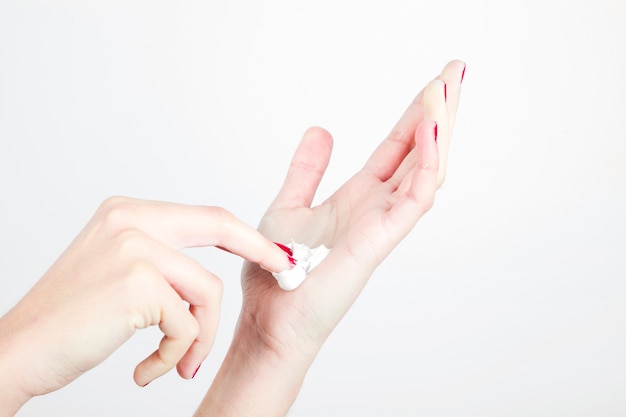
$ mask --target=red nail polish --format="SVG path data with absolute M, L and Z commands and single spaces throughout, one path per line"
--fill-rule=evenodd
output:
M 447 84 L 444 83 L 444 99 L 447 103 Z
M 464 66 L 462 73 L 461 80 L 461 84 L 463 81 L 466 68 L 466 66 Z
M 193 379 L 196 375 L 197 373 L 200 368 L 201 364 L 199 365 L 198 366 L 194 372 L 191 378 Z
M 284 245 L 280 243 L 276 242 L 273 243 L 276 245 L 286 253 L 288 254 L 286 255 L 292 256 L 293 254 L 291 249 Z
M 295 260 L 292 256 L 293 253 L 291 249 L 288 247 L 284 245 L 277 242 L 274 242 L 275 246 L 276 245 L 286 253 L 288 257 L 288 259 L 291 265 L 294 266 L 296 265 L 296 261 Z
M 148 382 L 146 383 L 141 387 L 145 387 L 150 384 L 150 382 Z
M 437 142 L 438 130 L 438 126 L 439 125 L 435 124 L 434 129 L 434 136 L 435 142 Z

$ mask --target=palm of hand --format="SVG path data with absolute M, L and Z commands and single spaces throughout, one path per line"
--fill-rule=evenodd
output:
M 318 128 L 308 129 L 294 156 L 284 185 L 262 220 L 259 229 L 267 238 L 284 243 L 292 240 L 312 246 L 323 244 L 333 250 L 296 291 L 287 292 L 280 289 L 269 273 L 250 263 L 245 264 L 242 272 L 243 300 L 242 319 L 252 323 L 260 337 L 275 348 L 318 349 L 364 287 L 371 273 L 432 205 L 435 192 L 443 181 L 450 134 L 459 98 L 462 64 L 457 61 L 449 64 L 438 78 L 430 83 L 417 97 L 385 140 L 374 153 L 363 168 L 321 205 L 310 208 L 313 197 L 330 158 L 332 140 L 327 132 Z
M 319 346 L 361 291 L 373 271 L 397 242 L 397 233 L 390 221 L 390 210 L 404 198 L 404 186 L 391 179 L 384 181 L 368 169 L 361 170 L 321 205 L 308 208 L 330 153 L 330 138 L 323 130 L 313 129 L 308 131 L 294 159 L 300 156 L 308 158 L 306 163 L 293 165 L 283 190 L 262 220 L 259 230 L 273 240 L 286 243 L 292 240 L 313 247 L 323 244 L 332 249 L 331 254 L 312 272 L 307 280 L 296 291 L 286 292 L 278 287 L 269 273 L 247 262 L 243 271 L 244 311 L 253 315 L 256 323 L 272 342 L 287 343 L 289 348 L 294 349 L 289 337 L 297 335 L 295 342 L 300 346 Z M 298 182 L 297 197 L 284 198 L 292 192 L 287 187 Z M 303 167 L 310 174 L 299 172 Z

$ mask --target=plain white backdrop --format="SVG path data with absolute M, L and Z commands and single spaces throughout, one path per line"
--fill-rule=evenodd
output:
M 0 313 L 6 312 L 50 266 L 107 196 L 120 194 L 141 198 L 223 206 L 255 225 L 278 189 L 301 134 L 310 124 L 326 127 L 336 138 L 333 159 L 317 196 L 320 202 L 354 173 L 383 138 L 415 94 L 451 59 L 461 58 L 468 63 L 446 181 L 432 210 L 380 268 L 320 353 L 290 414 L 294 416 L 626 416 L 626 6 L 622 0 L 569 1 L 423 0 L 294 2 L 290 1 L 0 1 Z M 227 349 L 240 306 L 239 260 L 214 249 L 188 251 L 225 281 L 221 326 L 215 347 L 193 381 L 183 381 L 173 372 L 144 389 L 134 386 L 131 374 L 136 363 L 155 348 L 161 335 L 154 329 L 143 331 L 101 365 L 62 390 L 27 403 L 18 416 L 189 416 L 203 397 Z

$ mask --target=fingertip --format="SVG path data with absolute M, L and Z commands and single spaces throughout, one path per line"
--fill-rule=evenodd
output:
M 329 131 L 319 126 L 312 126 L 307 128 L 303 135 L 303 139 L 312 140 L 322 141 L 332 146 L 333 142 L 333 138 Z
M 292 268 L 296 261 L 293 259 L 291 250 L 284 244 L 277 242 L 273 242 L 271 246 L 271 256 L 259 263 L 262 269 L 272 273 L 278 273 Z
M 294 258 L 293 257 L 293 250 L 287 246 L 277 242 L 272 242 L 281 249 L 287 256 L 288 261 L 291 266 L 295 266 L 296 263 Z
M 428 83 L 424 90 L 424 105 L 425 111 L 431 107 L 436 104 L 441 104 L 441 106 L 444 106 L 446 101 L 447 86 L 444 80 L 440 78 L 436 78 Z
M 182 361 L 176 367 L 177 372 L 181 378 L 189 380 L 195 377 L 202 364 L 202 361 L 198 364 L 192 364 L 191 362 L 183 364 Z
M 143 369 L 142 362 L 136 366 L 133 375 L 133 379 L 136 384 L 140 387 L 145 387 L 150 384 L 153 380 Z
M 298 149 L 294 158 L 300 153 L 301 149 L 307 152 L 307 156 L 310 154 L 318 155 L 317 161 L 318 165 L 317 170 L 325 170 L 328 164 L 334 143 L 333 138 L 329 131 L 319 126 L 312 126 L 307 128 L 303 135 Z
M 333 145 L 333 141 L 329 132 L 319 126 L 313 126 L 306 130 L 295 152 L 282 187 L 269 210 L 280 208 L 291 208 L 310 207 L 316 191 L 329 163 Z
M 191 379 L 195 378 L 195 377 L 199 370 L 202 364 L 201 362 L 196 368 L 191 377 Z
M 452 82 L 456 80 L 460 84 L 463 80 L 465 74 L 466 64 L 463 60 L 458 59 L 454 59 L 446 64 L 442 70 L 440 76 L 442 78 L 447 82 Z
M 176 370 L 180 377 L 184 379 L 193 379 L 201 365 L 208 356 L 211 350 L 214 340 L 213 336 L 217 330 L 217 323 L 205 323 L 206 327 L 210 329 L 210 339 L 204 342 L 200 342 L 198 337 L 181 360 L 176 365 Z

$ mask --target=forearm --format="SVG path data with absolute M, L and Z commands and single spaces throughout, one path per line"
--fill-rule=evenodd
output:
M 257 336 L 239 328 L 222 365 L 210 389 L 196 412 L 195 417 L 264 417 L 285 416 L 297 396 L 307 371 L 314 359 L 315 353 L 303 353 L 297 350 L 281 353 L 259 341 Z

